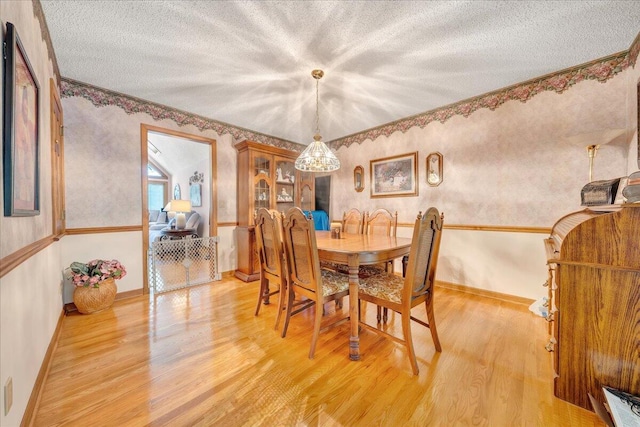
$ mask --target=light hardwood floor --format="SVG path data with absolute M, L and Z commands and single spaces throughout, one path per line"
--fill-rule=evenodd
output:
M 361 332 L 361 362 L 348 360 L 348 322 L 321 334 L 314 360 L 308 360 L 312 312 L 293 316 L 286 339 L 273 329 L 276 300 L 253 317 L 259 282 L 245 283 L 228 277 L 222 281 L 154 296 L 143 296 L 117 301 L 111 309 L 91 315 L 70 315 L 64 319 L 61 334 L 35 415 L 35 426 L 71 425 L 126 426 L 448 426 L 460 425 L 513 426 L 604 426 L 593 413 L 553 397 L 551 355 L 545 351 L 547 324 L 524 306 L 436 287 L 435 313 L 443 352 L 435 353 L 429 331 L 417 324 L 412 324 L 420 374 L 414 377 L 404 347 L 369 331 Z M 334 304 L 327 304 L 327 321 L 332 316 L 349 314 L 347 300 L 336 315 Z M 400 321 L 390 314 L 389 329 L 400 335 Z M 375 306 L 368 306 L 365 314 L 370 322 L 375 321 Z M 413 314 L 425 319 L 424 308 L 416 307 Z

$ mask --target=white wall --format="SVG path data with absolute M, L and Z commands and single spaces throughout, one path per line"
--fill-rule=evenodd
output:
M 107 233 L 66 236 L 61 242 L 61 249 L 60 262 L 63 267 L 68 267 L 72 262 L 76 261 L 85 263 L 94 259 L 117 259 L 122 263 L 127 272 L 125 277 L 116 281 L 119 293 L 139 289 L 143 279 L 142 263 L 128 263 L 122 260 L 140 259 L 142 252 L 142 236 L 140 231 L 133 232 Z M 69 280 L 65 280 L 64 291 L 64 303 L 72 302 L 74 288 Z
M 38 373 L 62 310 L 60 256 L 60 242 L 54 243 L 35 254 L 0 278 L 0 407 L 0 426 L 17 426 L 21 421 Z M 35 17 L 33 4 L 29 1 L 5 1 L 0 1 L 0 16 L 2 20 L 2 35 L 4 41 L 6 21 L 14 24 L 39 84 L 39 120 L 40 190 L 40 214 L 32 217 L 6 217 L 0 214 L 0 259 L 4 259 L 38 241 L 50 241 L 52 230 L 50 115 L 49 107 L 50 99 L 49 79 L 54 77 L 53 67 L 39 22 Z M 4 409 L 4 387 L 12 377 L 13 389 L 13 405 L 5 416 Z M 0 191 L 0 206 L 5 202 Z M 2 186 L 2 173 L 0 173 L 0 189 Z M 0 135 L 4 131 L 0 122 Z

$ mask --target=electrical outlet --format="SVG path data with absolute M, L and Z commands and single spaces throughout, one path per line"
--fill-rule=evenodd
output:
M 13 378 L 9 377 L 4 387 L 4 412 L 5 416 L 8 414 L 11 408 L 13 401 L 13 394 L 12 379 Z

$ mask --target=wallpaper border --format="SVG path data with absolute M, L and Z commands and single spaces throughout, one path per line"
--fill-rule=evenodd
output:
M 369 129 L 328 142 L 328 146 L 335 150 L 343 146 L 348 147 L 355 143 L 360 144 L 366 140 L 374 140 L 382 135 L 388 137 L 396 131 L 404 133 L 414 127 L 423 128 L 430 123 L 436 121 L 444 123 L 454 116 L 460 116 L 467 117 L 474 112 L 480 109 L 487 108 L 493 111 L 507 101 L 516 100 L 524 103 L 542 92 L 553 91 L 560 94 L 567 90 L 575 84 L 584 80 L 595 80 L 604 83 L 629 67 L 634 67 L 640 52 L 640 32 L 629 49 L 612 55 L 542 76 L 513 85 L 412 116 Z
M 101 88 L 71 79 L 63 77 L 61 81 L 61 98 L 80 97 L 89 100 L 95 107 L 116 106 L 122 109 L 128 114 L 145 113 L 151 116 L 156 121 L 167 119 L 174 121 L 178 126 L 194 125 L 199 131 L 212 130 L 220 136 L 230 134 L 237 142 L 245 139 L 259 142 L 264 144 L 298 152 L 302 151 L 306 146 L 301 144 L 285 140 L 194 114 L 113 91 Z
M 436 121 L 443 123 L 455 116 L 467 117 L 479 109 L 487 108 L 492 111 L 508 101 L 517 100 L 524 103 L 540 93 L 551 91 L 562 93 L 583 80 L 595 80 L 604 83 L 629 67 L 635 67 L 640 51 L 640 32 L 628 50 L 529 80 L 497 90 L 385 124 L 334 140 L 326 143 L 330 148 L 337 150 L 343 146 L 348 147 L 354 143 L 360 144 L 366 140 L 374 140 L 381 136 L 389 136 L 397 131 L 404 133 L 414 127 L 423 128 L 430 123 Z M 219 135 L 230 134 L 236 142 L 246 139 L 289 150 L 300 152 L 307 146 L 194 114 L 91 85 L 71 79 L 61 77 L 61 98 L 81 97 L 91 101 L 94 106 L 99 107 L 111 105 L 123 109 L 127 114 L 144 113 L 148 114 L 156 121 L 170 119 L 180 126 L 193 125 L 201 131 L 212 129 Z

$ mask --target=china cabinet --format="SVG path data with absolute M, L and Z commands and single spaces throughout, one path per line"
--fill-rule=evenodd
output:
M 293 164 L 300 153 L 251 141 L 244 141 L 234 145 L 238 153 L 237 200 L 238 225 L 236 232 L 238 261 L 235 276 L 244 281 L 258 280 L 260 263 L 258 257 L 254 228 L 254 218 L 258 208 L 274 209 L 281 212 L 285 212 L 292 207 L 296 206 L 306 210 L 313 210 L 315 205 L 314 184 L 314 178 L 312 173 L 297 171 Z

